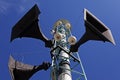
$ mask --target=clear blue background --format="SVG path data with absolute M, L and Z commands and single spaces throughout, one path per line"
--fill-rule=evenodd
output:
M 85 8 L 89 10 L 91 12 L 111 29 L 113 35 L 116 43 L 116 46 L 115 46 L 108 42 L 104 43 L 99 41 L 89 41 L 83 45 L 79 48 L 79 53 L 85 69 L 86 75 L 87 73 L 88 80 L 120 80 L 120 28 L 120 1 L 118 0 L 0 0 L 0 80 L 11 80 L 10 73 L 9 75 L 8 65 L 9 55 L 12 54 L 16 60 L 18 60 L 28 64 L 34 65 L 38 65 L 42 63 L 44 61 L 51 61 L 50 56 L 50 52 L 49 54 L 50 49 L 44 47 L 44 43 L 42 41 L 35 39 L 27 38 L 17 39 L 10 43 L 11 30 L 12 28 L 20 19 L 34 4 L 38 5 L 41 11 L 39 18 L 40 19 L 39 23 L 43 33 L 50 39 L 52 39 L 52 34 L 51 36 L 50 31 L 52 28 L 54 23 L 59 19 L 64 18 L 70 21 L 70 22 L 72 26 L 72 34 L 76 36 L 78 40 L 83 34 L 84 34 L 85 30 L 83 18 L 84 14 L 83 13 L 83 9 Z M 50 69 L 46 71 L 40 71 L 35 74 L 30 80 L 50 80 Z

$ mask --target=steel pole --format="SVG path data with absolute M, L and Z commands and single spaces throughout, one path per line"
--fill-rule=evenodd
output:
M 57 76 L 57 80 L 72 80 L 71 71 L 69 70 L 71 70 L 70 66 L 70 62 L 69 57 L 70 57 L 66 52 L 59 48 L 56 48 L 54 52 L 54 54 L 58 55 L 57 56 L 58 66 L 57 64 L 58 68 L 57 71 L 59 72 L 56 72 Z M 59 22 L 59 24 L 57 27 L 56 26 L 54 30 L 55 30 L 54 38 L 55 42 L 54 46 L 55 45 L 54 47 L 60 46 L 61 47 L 65 50 L 68 51 L 68 43 L 67 38 L 68 38 L 70 33 L 66 31 L 66 30 L 65 26 L 66 28 L 65 24 L 62 23 L 64 22 Z
M 59 73 L 58 80 L 72 80 L 71 71 L 70 72 L 71 67 L 70 69 L 70 63 L 69 59 L 67 59 L 65 60 L 64 58 L 62 59 L 62 58 L 58 60 L 60 60 L 59 67 Z M 60 54 L 62 54 L 60 55 L 66 58 L 69 58 L 69 55 L 62 51 Z

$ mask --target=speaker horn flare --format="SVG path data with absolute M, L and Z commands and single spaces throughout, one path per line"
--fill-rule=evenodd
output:
M 77 52 L 79 47 L 80 46 L 84 43 L 89 40 L 97 40 L 105 42 L 105 41 L 110 42 L 115 45 L 115 42 L 111 32 L 109 28 L 106 26 L 98 19 L 91 13 L 86 9 L 84 9 L 84 19 L 86 31 L 85 34 L 81 37 L 83 38 L 80 38 L 76 44 L 71 46 L 70 51 L 73 52 Z

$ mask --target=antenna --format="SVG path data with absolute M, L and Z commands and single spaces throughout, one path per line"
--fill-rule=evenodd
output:
M 51 55 L 51 72 L 52 80 L 72 80 L 72 76 L 71 71 L 79 73 L 82 77 L 82 79 L 87 80 L 87 77 L 81 60 L 78 53 L 77 54 L 78 49 L 81 45 L 89 40 L 97 40 L 105 42 L 105 41 L 110 42 L 115 45 L 115 41 L 114 40 L 111 32 L 109 28 L 106 26 L 91 13 L 86 9 L 84 9 L 84 22 L 86 31 L 80 39 L 76 42 L 76 37 L 72 35 L 71 30 L 71 25 L 69 21 L 65 19 L 61 19 L 57 20 L 55 24 L 54 23 L 52 31 L 53 37 L 53 38 L 54 39 L 50 40 L 46 37 L 45 36 L 42 32 L 38 24 L 38 16 L 40 13 L 40 11 L 36 4 L 17 22 L 18 23 L 14 26 L 13 26 L 11 34 L 11 43 L 14 39 L 19 38 L 26 37 L 31 38 L 35 38 L 39 40 L 41 40 L 45 43 L 45 47 L 47 47 L 51 49 L 50 53 Z M 76 62 L 80 64 L 80 67 L 82 71 L 80 74 L 80 72 L 71 70 L 70 64 L 71 60 L 70 62 L 71 58 L 73 62 Z M 13 61 L 15 62 L 14 59 Z M 10 63 L 11 64 L 12 66 L 12 63 Z M 11 65 L 10 67 L 11 70 Z M 78 56 L 75 56 L 76 55 Z M 80 78 L 81 80 L 81 77 Z

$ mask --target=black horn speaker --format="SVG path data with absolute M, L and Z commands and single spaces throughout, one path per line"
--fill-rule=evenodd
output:
M 53 41 L 49 40 L 48 39 L 42 32 L 39 26 L 38 21 L 39 21 L 38 17 L 40 13 L 40 11 L 37 5 L 35 4 L 21 19 L 14 25 L 16 26 L 13 26 L 11 34 L 11 41 L 10 39 L 11 43 L 14 39 L 19 38 L 26 37 L 39 39 L 43 41 L 44 43 L 45 41 L 45 46 L 48 47 L 52 47 L 52 42 Z
M 76 44 L 71 46 L 70 50 L 71 52 L 75 52 L 78 51 L 79 46 L 80 46 L 84 43 L 89 40 L 96 40 L 106 42 L 104 41 L 110 42 L 115 45 L 115 41 L 114 40 L 111 32 L 109 28 L 106 26 L 98 19 L 91 13 L 86 9 L 84 9 L 84 22 L 86 30 L 86 31 L 82 37 L 82 38 L 79 39 Z

